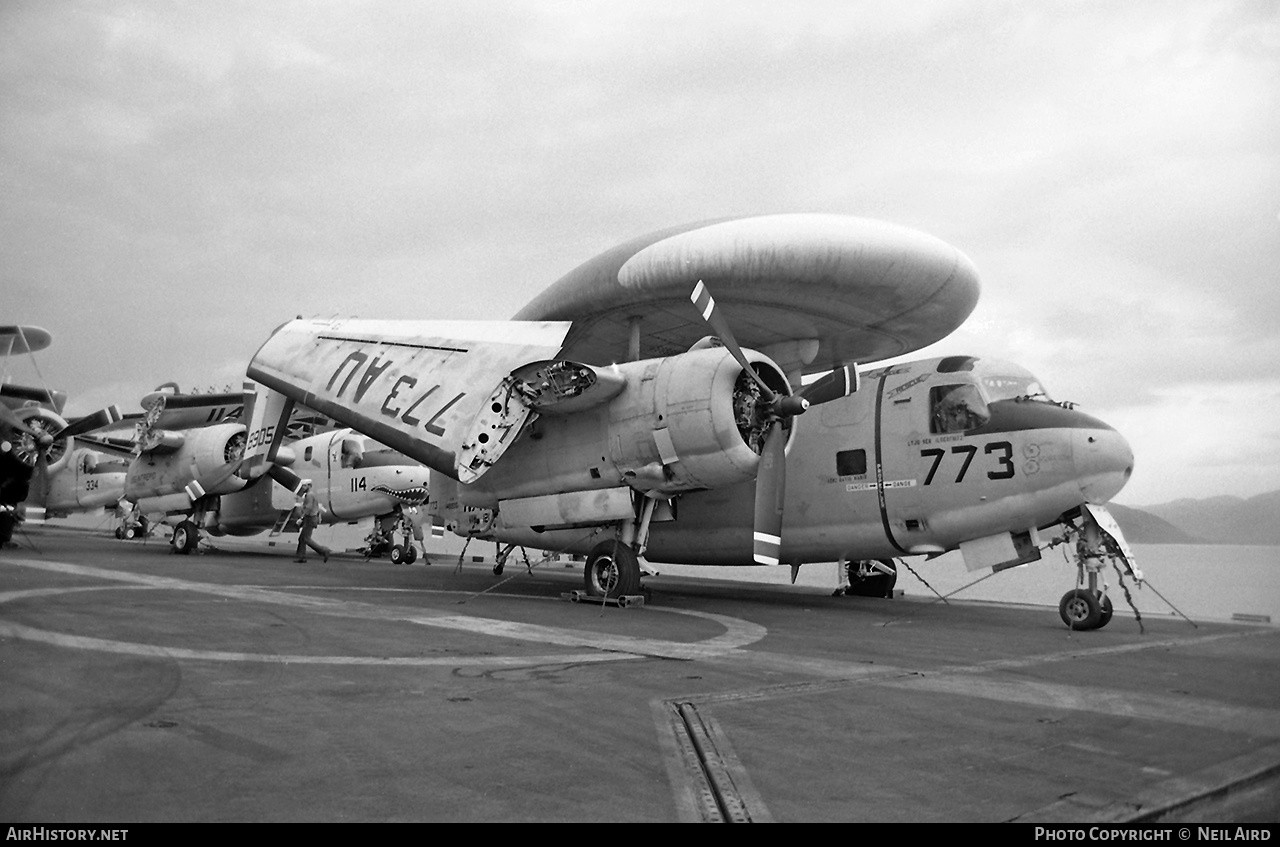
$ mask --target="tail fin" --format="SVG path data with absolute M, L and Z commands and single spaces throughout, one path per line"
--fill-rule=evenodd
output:
M 293 400 L 278 392 L 252 382 L 246 382 L 244 386 L 245 400 L 245 410 L 248 420 L 248 427 L 243 464 L 239 475 L 247 479 L 254 479 L 268 472 L 274 462 L 287 432 L 287 427 L 295 404 Z

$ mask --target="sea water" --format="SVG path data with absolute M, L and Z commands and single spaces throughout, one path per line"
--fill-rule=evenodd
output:
M 1142 615 L 1183 615 L 1195 621 L 1269 618 L 1273 625 L 1280 624 L 1280 547 L 1232 545 L 1132 545 L 1137 565 L 1147 582 L 1139 587 L 1126 572 L 1122 581 Z M 950 596 L 956 599 L 1056 607 L 1062 595 L 1075 586 L 1076 567 L 1064 557 L 1062 547 L 1044 552 L 1042 561 L 992 574 L 989 569 L 968 571 L 958 551 L 927 561 L 918 556 L 904 560 L 909 567 L 900 567 L 896 587 L 912 597 Z M 721 567 L 654 565 L 658 573 L 784 585 L 790 583 L 790 567 Z M 834 563 L 802 565 L 795 584 L 803 587 L 835 590 L 838 585 L 838 569 Z M 1116 570 L 1108 564 L 1104 575 L 1117 615 L 1129 608 Z

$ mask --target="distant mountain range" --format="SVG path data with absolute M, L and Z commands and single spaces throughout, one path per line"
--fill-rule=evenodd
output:
M 1203 499 L 1185 498 L 1162 504 L 1137 508 L 1109 504 L 1108 508 L 1119 523 L 1128 541 L 1135 543 L 1280 545 L 1280 490 L 1248 498 L 1222 496 Z

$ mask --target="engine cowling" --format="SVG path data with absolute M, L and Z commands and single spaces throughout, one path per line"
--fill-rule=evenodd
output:
M 754 478 L 758 471 L 765 424 L 758 407 L 759 389 L 726 349 L 712 347 L 670 357 L 613 365 L 608 371 L 610 379 L 622 379 L 626 386 L 606 403 L 568 415 L 544 414 L 527 425 L 517 441 L 484 477 L 461 490 L 462 505 L 493 507 L 498 501 L 577 491 L 588 491 L 624 485 L 657 496 L 670 496 L 689 490 L 723 487 Z M 786 378 L 774 362 L 756 351 L 745 351 L 749 362 L 777 394 L 790 394 Z
M 232 466 L 243 457 L 246 428 L 240 424 L 219 424 L 185 432 L 182 444 L 175 452 L 164 454 L 144 454 L 136 459 L 131 467 L 126 487 L 126 498 L 135 501 L 139 498 L 181 494 L 188 483 L 199 482 L 207 494 L 226 494 L 243 488 L 246 481 L 234 475 Z
M 51 475 L 66 467 L 75 449 L 73 438 L 58 438 L 57 434 L 66 428 L 68 423 L 61 415 L 47 408 L 33 406 L 16 410 L 15 414 L 27 427 L 39 433 L 46 433 L 53 436 L 53 442 L 43 449 L 45 466 Z M 8 434 L 5 442 L 14 459 L 30 467 L 34 467 L 40 450 L 36 437 L 30 434 L 16 431 Z
M 608 435 L 611 461 L 624 481 L 641 490 L 657 490 L 667 494 L 696 489 L 716 488 L 754 478 L 758 470 L 764 427 L 755 410 L 760 393 L 755 382 L 724 348 L 711 348 L 622 367 L 628 378 L 628 388 L 610 404 Z M 760 354 L 746 351 L 748 360 L 769 386 L 780 393 L 790 393 L 786 379 L 772 361 Z

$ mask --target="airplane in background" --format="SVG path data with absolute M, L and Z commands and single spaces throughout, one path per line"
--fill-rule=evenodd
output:
M 128 464 L 118 458 L 86 447 L 77 447 L 71 453 L 68 460 L 58 471 L 49 474 L 44 485 L 34 486 L 27 500 L 28 507 L 43 508 L 45 519 L 68 517 L 72 513 L 90 511 L 101 508 L 115 509 L 123 497 Z
M 76 492 L 65 489 L 67 470 L 78 473 L 80 453 L 75 446 L 75 437 L 109 426 L 121 418 L 119 410 L 113 406 L 90 415 L 68 421 L 62 414 L 66 400 L 65 392 L 6 383 L 0 385 L 0 545 L 8 543 L 17 524 L 24 519 L 25 505 L 34 493 L 40 504 L 44 503 L 52 490 L 55 501 L 65 508 L 78 508 Z M 48 347 L 53 339 L 47 330 L 34 326 L 0 325 L 0 349 L 6 365 L 11 355 L 30 354 Z M 105 476 L 95 482 L 95 486 L 111 481 Z
M 131 439 L 108 433 L 90 438 L 89 442 L 112 453 L 130 456 L 121 496 L 151 521 L 174 524 L 171 543 L 175 552 L 187 554 L 196 549 L 203 531 L 213 535 L 254 535 L 279 525 L 292 509 L 302 478 L 310 478 L 326 510 L 324 523 L 339 523 L 394 514 L 398 506 L 423 504 L 427 499 L 427 470 L 414 461 L 348 429 L 329 430 L 285 443 L 289 434 L 315 425 L 315 415 L 300 409 L 282 429 L 280 448 L 272 463 L 250 478 L 245 472 L 246 426 L 241 422 L 246 396 L 253 400 L 253 385 L 240 393 L 183 394 L 170 382 L 143 398 L 145 413 L 124 419 L 135 424 Z
M 640 559 L 683 564 L 790 564 L 845 562 L 853 593 L 887 594 L 903 558 L 960 550 L 969 569 L 1001 569 L 1033 561 L 1063 533 L 1077 539 L 1077 586 L 1060 601 L 1061 619 L 1076 630 L 1104 627 L 1112 613 L 1103 564 L 1141 580 L 1122 535 L 1104 507 L 1132 474 L 1133 454 L 1122 436 L 1104 422 L 1050 398 L 1026 369 L 980 357 L 954 356 L 860 370 L 859 364 L 901 357 L 951 334 L 976 306 L 979 288 L 975 266 L 953 246 L 910 229 L 865 219 L 831 215 L 770 215 L 675 227 L 625 243 L 576 268 L 533 299 L 512 321 L 293 320 L 277 328 L 252 358 L 246 374 L 259 384 L 245 459 L 269 466 L 276 454 L 270 442 L 292 404 L 302 404 L 430 466 L 433 518 L 458 534 L 587 555 L 583 586 L 592 596 L 621 597 L 640 592 Z

